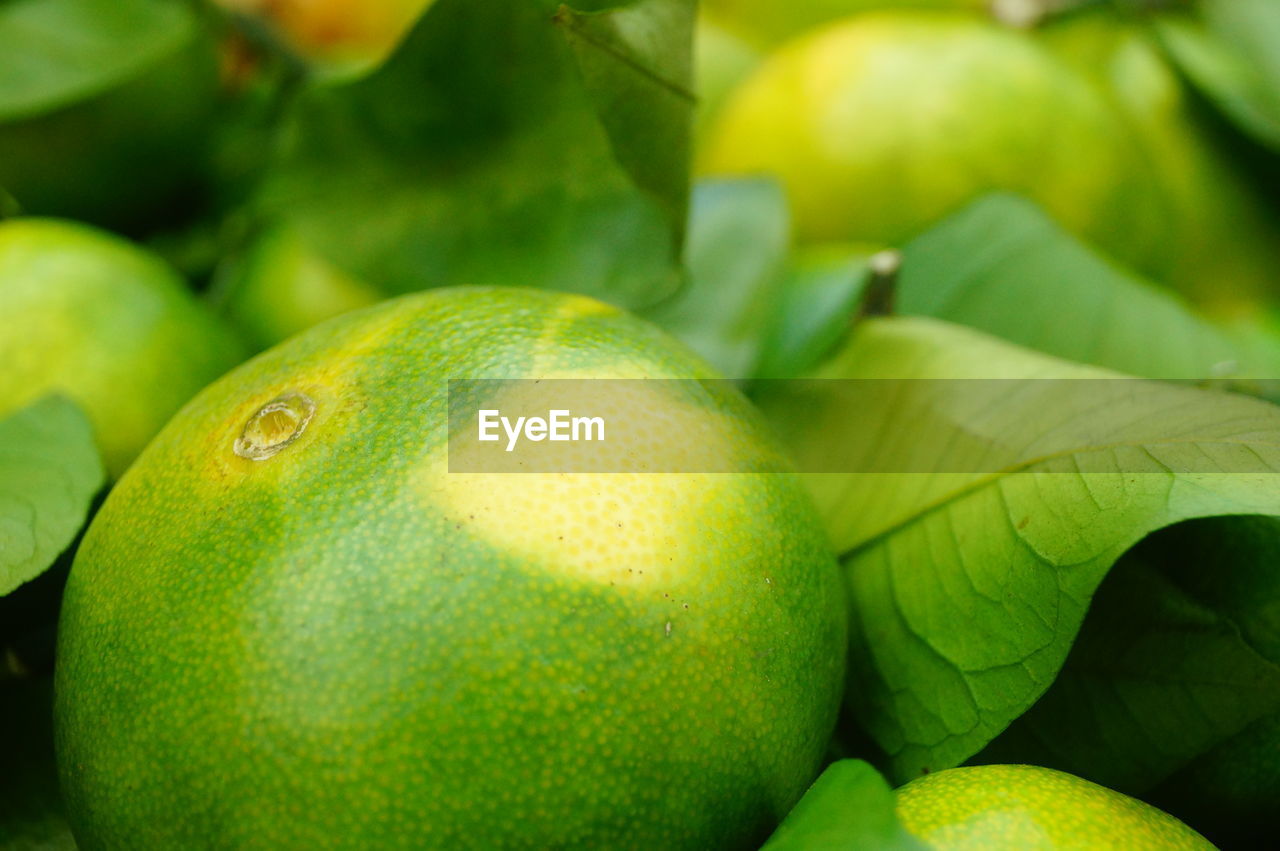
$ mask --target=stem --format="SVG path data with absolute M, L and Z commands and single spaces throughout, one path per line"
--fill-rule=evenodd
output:
M 1124 11 L 1130 13 L 1150 13 L 1174 10 L 1190 11 L 1194 8 L 1196 0 L 1114 0 L 1115 5 L 1119 6 Z
M 854 325 L 868 317 L 888 316 L 893 315 L 897 284 L 902 261 L 901 253 L 892 249 L 876 253 L 869 260 L 870 278 L 859 309 L 854 319 Z
M 1026 29 L 1037 27 L 1052 18 L 1085 10 L 1093 6 L 1110 5 L 1111 0 L 989 0 L 990 15 L 999 22 L 1011 27 Z

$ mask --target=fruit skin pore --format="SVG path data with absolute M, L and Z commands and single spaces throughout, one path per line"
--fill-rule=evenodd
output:
M 587 298 L 527 290 L 463 288 L 404 297 L 331 320 L 261 355 L 209 387 L 179 413 L 112 492 L 86 535 L 69 580 L 60 625 L 55 707 L 60 771 L 76 836 L 82 848 L 755 848 L 817 774 L 841 694 L 846 634 L 843 590 L 830 548 L 806 494 L 791 474 L 478 475 L 446 473 L 447 378 L 526 376 L 709 378 L 710 369 L 643 321 Z M 722 448 L 745 462 L 776 464 L 775 450 L 735 390 L 671 400 L 723 432 Z M 265 461 L 241 458 L 231 448 L 256 410 L 292 392 L 314 400 L 314 414 L 297 440 Z
M 243 359 L 245 351 L 239 339 L 191 296 L 180 277 L 161 261 L 122 239 L 88 226 L 51 219 L 16 219 L 0 223 L 0 369 L 0 417 L 51 393 L 61 393 L 82 405 L 90 418 L 109 473 L 117 478 L 173 413 L 205 385 Z
M 1150 171 L 1114 108 L 1091 83 L 1027 35 L 965 14 L 901 12 L 864 14 L 830 24 L 781 47 L 728 100 L 708 135 L 698 168 L 705 175 L 774 174 L 784 186 L 793 210 L 796 236 L 803 242 L 857 241 L 896 246 L 980 194 L 998 190 L 1021 193 L 1037 202 L 1064 226 L 1141 269 L 1160 262 L 1167 215 Z
M 1064 772 L 1030 765 L 988 765 L 949 769 L 919 778 L 898 789 L 897 815 L 905 828 L 940 851 L 967 849 L 993 851 L 1076 850 L 1087 851 L 1213 851 L 1214 846 L 1179 820 L 1145 803 Z

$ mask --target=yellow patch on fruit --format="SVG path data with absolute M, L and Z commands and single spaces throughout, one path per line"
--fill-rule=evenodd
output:
M 619 315 L 623 312 L 615 306 L 591 297 L 573 294 L 568 294 L 561 305 L 555 311 L 555 315 L 560 318 L 573 319 L 601 316 Z
M 494 549 L 575 579 L 616 586 L 672 583 L 697 568 L 686 544 L 700 538 L 698 519 L 727 495 L 724 477 L 707 474 L 589 474 L 575 473 L 517 474 L 450 474 L 437 467 L 431 478 L 430 500 L 453 522 L 482 539 Z
M 543 379 L 504 383 L 481 405 L 513 420 L 558 409 L 599 419 L 601 427 L 589 441 L 583 428 L 577 440 L 534 442 L 499 429 L 497 442 L 477 442 L 477 420 L 468 416 L 429 462 L 423 480 L 427 504 L 444 507 L 446 515 L 496 548 L 589 581 L 621 585 L 670 580 L 698 567 L 684 560 L 680 542 L 699 539 L 701 517 L 733 499 L 734 477 L 716 474 L 740 469 L 741 427 L 716 410 L 679 397 L 680 391 L 697 388 L 697 382 L 635 378 L 658 371 L 655 365 L 637 362 L 590 371 L 562 370 Z

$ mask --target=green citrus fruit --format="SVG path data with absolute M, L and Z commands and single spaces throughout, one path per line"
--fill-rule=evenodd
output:
M 522 289 L 461 288 L 410 295 L 333 319 L 263 354 L 207 388 L 175 417 L 108 497 L 77 554 L 62 610 L 56 689 L 60 771 L 77 837 L 84 847 L 569 848 L 755 848 L 817 773 L 840 699 L 846 621 L 836 566 L 809 500 L 790 473 L 450 474 L 448 378 L 708 377 L 709 369 L 650 324 L 588 298 Z M 779 457 L 744 399 L 722 382 L 660 382 L 646 407 L 673 424 L 669 440 L 700 443 L 751 468 Z
M 226 270 L 221 282 L 223 312 L 260 347 L 267 348 L 321 321 L 347 311 L 372 304 L 384 297 L 373 287 L 348 275 L 308 249 L 295 232 L 286 227 L 275 227 L 265 231 L 254 240 L 248 251 Z
M 162 262 L 125 241 L 87 226 L 53 220 L 18 219 L 0 223 L 0 364 L 0 416 L 50 393 L 61 393 L 82 404 L 93 423 L 108 470 L 117 477 L 170 416 L 198 390 L 241 360 L 244 353 L 236 336 L 199 305 L 176 274 Z
M 1064 225 L 1141 268 L 1158 256 L 1165 212 L 1147 166 L 1115 110 L 1090 81 L 1052 55 L 1028 35 L 966 15 L 937 13 L 864 14 L 826 27 L 782 48 L 739 89 L 722 111 L 701 155 L 701 172 L 718 175 L 776 174 L 792 203 L 797 237 L 805 241 L 860 241 L 896 246 L 945 214 L 986 191 L 1017 191 L 1038 202 Z
M 705 15 L 701 15 L 697 22 L 694 44 L 694 76 L 697 99 L 696 127 L 700 136 L 731 92 L 748 76 L 761 60 L 761 54 L 747 42 Z
M 940 851 L 971 849 L 987 851 L 1066 851 L 1073 848 L 1082 851 L 1212 851 L 1213 846 L 1193 830 L 1166 813 L 1130 797 L 1063 772 L 1031 765 L 989 765 L 945 770 L 916 779 L 897 791 L 897 814 L 904 827 Z
M 1159 279 L 1204 307 L 1220 314 L 1241 315 L 1276 292 L 1275 270 L 1280 267 L 1280 236 L 1264 203 L 1245 177 L 1216 145 L 1201 109 L 1145 30 L 1113 14 L 1102 13 L 1068 16 L 1042 31 L 1044 43 L 1059 56 L 1091 77 L 1115 103 L 1154 168 L 1157 183 L 1172 214 L 1163 265 L 1149 270 Z
M 96 54 L 84 54 L 75 40 L 63 46 L 66 54 L 61 72 L 67 89 L 44 91 L 41 100 L 24 106 L 0 102 L 0 188 L 13 197 L 26 215 L 72 217 L 118 230 L 137 232 L 172 223 L 173 210 L 200 192 L 209 163 L 211 135 L 220 104 L 216 44 L 195 15 L 185 10 L 176 13 L 178 22 L 153 44 L 125 45 L 119 49 L 136 49 L 142 58 L 126 64 L 120 75 L 91 80 L 73 72 L 80 63 L 95 67 Z M 132 39 L 127 12 L 114 25 L 121 40 Z M 14 3 L 5 10 L 17 16 L 42 4 Z M 39 62 L 50 63 L 49 56 L 40 55 Z M 71 18 L 84 12 L 66 11 Z

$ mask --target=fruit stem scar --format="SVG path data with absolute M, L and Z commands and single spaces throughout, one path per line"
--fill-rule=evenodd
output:
M 870 277 L 863 295 L 861 304 L 854 319 L 855 324 L 866 317 L 893 316 L 897 284 L 903 256 L 896 250 L 885 250 L 877 253 L 870 258 L 868 262 Z
M 255 461 L 265 460 L 275 455 L 299 438 L 305 430 L 315 411 L 316 403 L 305 394 L 295 392 L 284 394 L 265 404 L 249 418 L 232 448 L 238 456 Z

